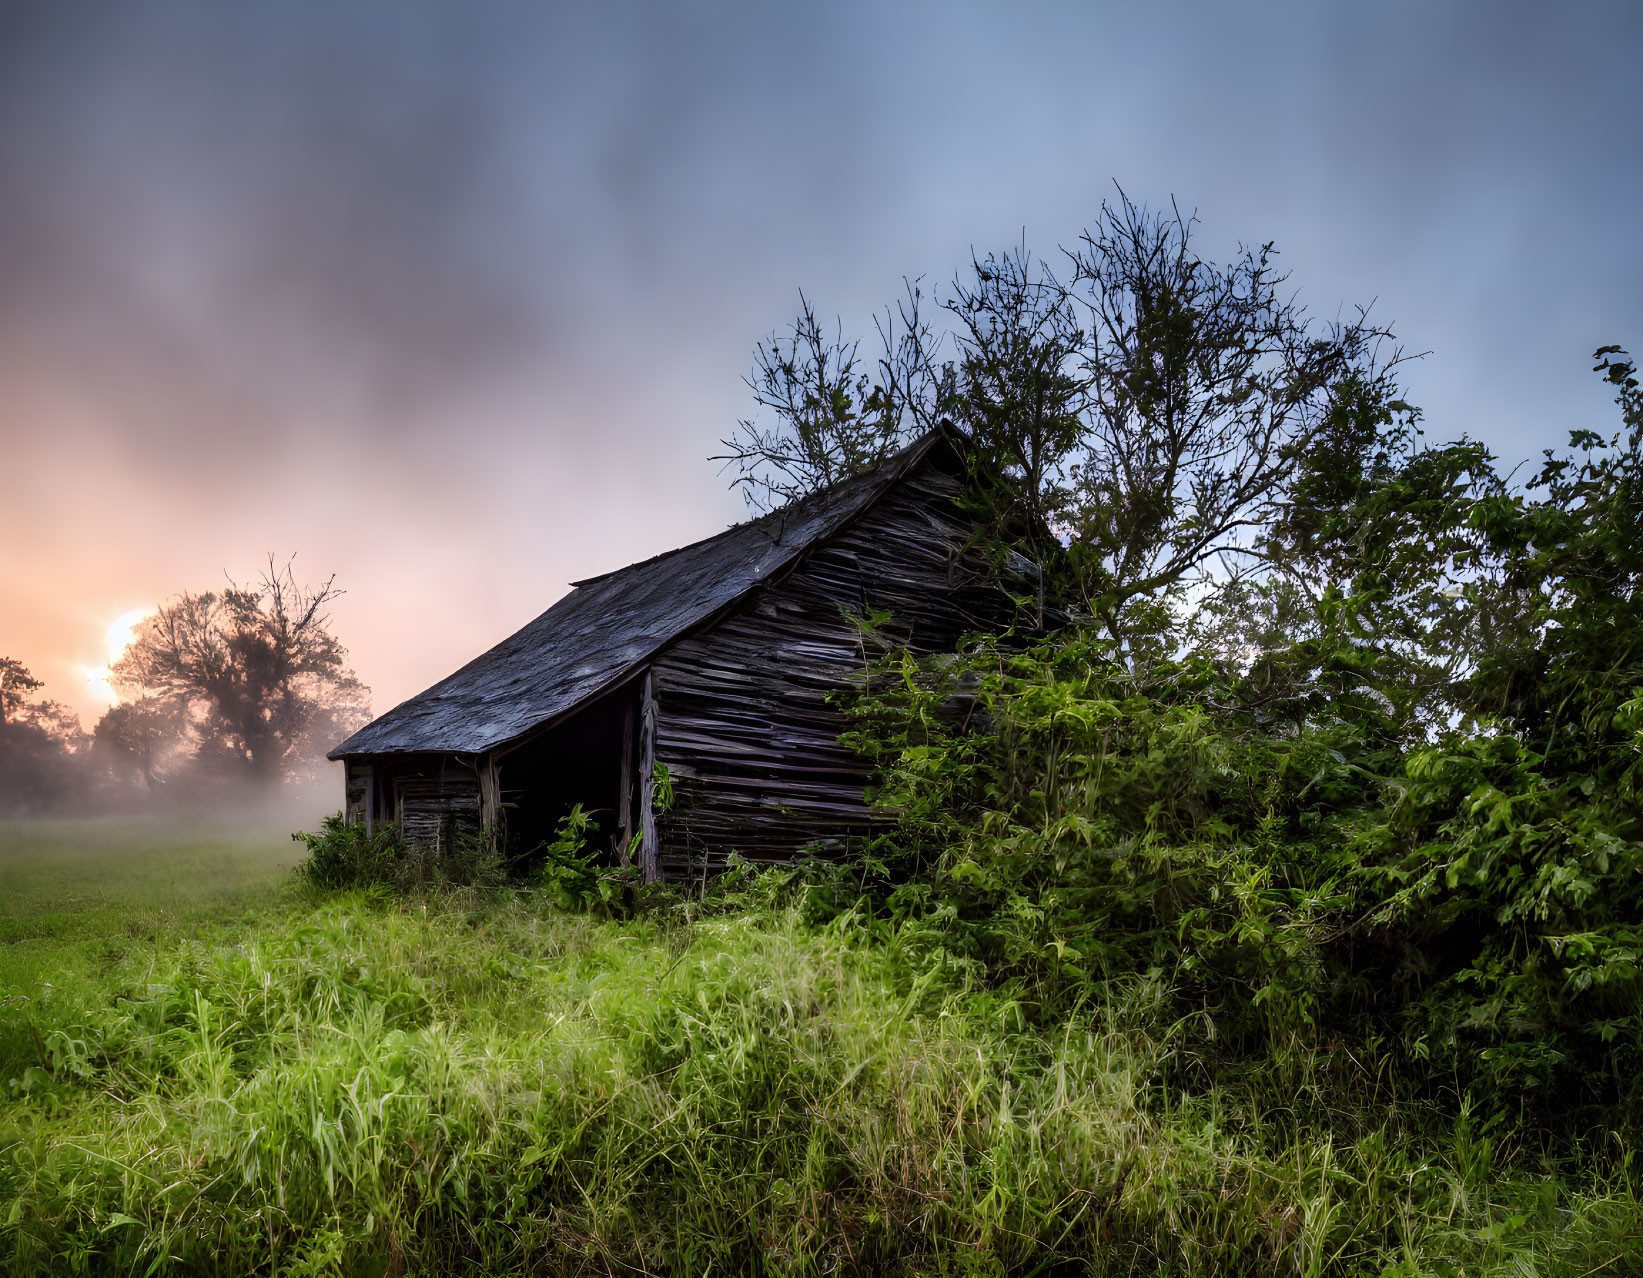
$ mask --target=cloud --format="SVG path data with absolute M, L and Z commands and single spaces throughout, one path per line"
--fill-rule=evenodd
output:
M 205 437 L 227 448 L 268 430 L 347 412 L 368 428 L 407 429 L 427 420 L 453 394 L 552 344 L 536 280 L 496 254 L 500 176 L 493 165 L 495 123 L 469 81 L 442 68 L 429 32 L 414 40 L 378 40 L 367 23 L 304 27 L 289 10 L 193 5 L 104 9 L 96 22 L 39 18 L 36 30 L 10 31 L 0 75 L 0 181 L 9 193 L 0 230 L 0 352 L 10 375 L 69 382 L 120 404 L 130 435 L 165 448 Z

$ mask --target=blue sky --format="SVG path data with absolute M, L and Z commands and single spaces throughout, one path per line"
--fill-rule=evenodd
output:
M 299 573 L 345 586 L 335 622 L 382 709 L 444 674 L 548 605 L 572 580 L 710 533 L 743 513 L 706 456 L 749 405 L 742 379 L 754 341 L 791 319 L 799 290 L 856 330 L 913 274 L 944 281 L 971 254 L 1020 241 L 1049 256 L 1091 222 L 1116 180 L 1136 199 L 1197 209 L 1207 251 L 1272 240 L 1314 314 L 1370 303 L 1424 359 L 1407 376 L 1433 436 L 1477 435 L 1514 460 L 1614 420 L 1587 356 L 1607 341 L 1642 347 L 1643 7 L 1636 4 L 856 4 L 196 3 L 73 5 L 13 0 L 0 10 L 0 440 L 9 479 L 0 514 L 0 651 L 20 658 L 90 717 L 101 703 L 83 668 L 102 663 L 108 623 L 179 590 L 252 574 L 266 552 L 297 553 Z

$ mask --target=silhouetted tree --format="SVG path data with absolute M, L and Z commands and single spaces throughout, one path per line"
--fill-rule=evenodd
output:
M 903 301 L 874 319 L 881 351 L 871 366 L 862 357 L 859 339 L 845 340 L 840 322 L 829 339 L 807 297 L 800 292 L 800 312 L 785 337 L 776 333 L 755 347 L 754 368 L 745 379 L 759 409 L 772 420 L 763 425 L 759 416 L 743 420 L 721 444 L 725 451 L 711 458 L 735 470 L 733 482 L 756 510 L 769 511 L 877 465 L 916 434 L 930 428 L 951 408 L 953 369 L 934 363 L 939 340 L 921 312 L 924 296 L 918 281 L 907 281 Z
M 748 382 L 764 417 L 740 423 L 722 455 L 757 506 L 776 506 L 868 468 L 943 415 L 962 425 L 973 440 L 984 507 L 1012 538 L 1036 541 L 1064 605 L 1087 612 L 1111 638 L 1128 647 L 1173 625 L 1185 590 L 1268 571 L 1257 533 L 1281 514 L 1289 486 L 1341 418 L 1344 400 L 1359 417 L 1397 399 L 1394 372 L 1403 357 L 1362 310 L 1349 320 L 1319 325 L 1289 292 L 1271 244 L 1240 250 L 1228 265 L 1206 261 L 1193 244 L 1195 217 L 1138 206 L 1121 191 L 1065 258 L 1061 276 L 1025 248 L 973 258 L 939 301 L 950 322 L 940 333 L 919 316 L 920 288 L 909 282 L 906 302 L 878 322 L 881 354 L 874 368 L 864 366 L 856 341 L 826 337 L 807 298 L 788 340 L 760 344 Z
M 140 777 L 146 788 L 153 789 L 168 761 L 174 760 L 186 746 L 189 724 L 176 701 L 148 695 L 135 701 L 119 703 L 109 708 L 94 728 L 95 747 L 106 763 L 116 772 Z
M 1204 260 L 1191 243 L 1196 218 L 1139 207 L 1121 193 L 1070 254 L 1072 298 L 1089 329 L 1075 360 L 1086 376 L 1084 423 L 1064 512 L 1081 598 L 1115 639 L 1131 631 L 1130 605 L 1199 579 L 1212 562 L 1232 578 L 1259 564 L 1256 534 L 1281 512 L 1290 483 L 1338 415 L 1342 398 L 1383 402 L 1397 397 L 1392 373 L 1404 357 L 1396 350 L 1381 358 L 1391 331 L 1370 323 L 1362 310 L 1353 321 L 1317 325 L 1286 288 L 1288 274 L 1275 270 L 1273 244 L 1241 250 L 1229 265 Z
M 74 787 L 70 784 L 84 772 L 82 751 L 87 739 L 73 710 L 56 701 L 33 699 L 43 685 L 17 659 L 0 657 L 0 811 L 40 811 L 53 807 Z
M 1016 541 L 1036 543 L 1041 554 L 1054 554 L 1053 527 L 1064 522 L 1064 512 L 1071 496 L 1069 464 L 1088 432 L 1089 376 L 1081 361 L 1086 339 L 1068 290 L 1045 263 L 1023 248 L 971 261 L 969 277 L 955 276 L 946 305 L 959 320 L 953 336 L 959 355 L 958 378 L 951 402 L 953 416 L 963 425 L 976 448 L 977 472 L 998 530 Z
M 368 692 L 346 664 L 346 651 L 330 631 L 325 606 L 338 595 L 332 579 L 316 590 L 297 584 L 288 562 L 282 569 L 271 559 L 255 586 L 230 585 L 223 591 L 179 594 L 139 626 L 129 647 L 112 668 L 116 687 L 143 696 L 143 710 L 124 713 L 104 734 L 140 759 L 146 735 L 170 715 L 185 723 L 196 742 L 196 758 L 224 764 L 259 782 L 277 779 L 321 755 L 325 747 L 368 717 Z
M 0 723 L 10 722 L 28 701 L 33 692 L 43 686 L 41 681 L 33 677 L 29 671 L 21 662 L 9 657 L 0 657 Z

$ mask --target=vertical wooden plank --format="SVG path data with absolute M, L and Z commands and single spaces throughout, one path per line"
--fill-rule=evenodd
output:
M 436 775 L 425 774 L 397 778 L 395 782 L 399 832 L 407 845 L 431 850 L 440 856 L 450 852 L 458 838 L 478 837 L 481 833 L 481 796 L 478 782 L 474 777 L 460 774 Z
M 630 700 L 624 707 L 619 782 L 618 813 L 618 861 L 624 868 L 630 864 L 629 851 L 634 829 L 633 794 L 634 752 L 633 748 L 634 708 Z
M 636 781 L 639 788 L 639 819 L 641 836 L 640 863 L 645 883 L 656 882 L 661 878 L 659 850 L 653 807 L 656 727 L 657 718 L 654 671 L 647 668 L 642 681 L 640 748 Z
M 365 824 L 367 837 L 373 836 L 377 803 L 377 781 L 374 765 L 367 765 L 366 770 L 365 811 Z
M 496 846 L 505 843 L 503 826 L 504 816 L 501 803 L 498 764 L 495 754 L 491 753 L 483 757 L 476 767 L 479 787 L 481 830 L 486 832 Z

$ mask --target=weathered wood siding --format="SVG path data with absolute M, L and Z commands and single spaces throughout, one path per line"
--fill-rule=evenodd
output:
M 407 844 L 443 853 L 453 847 L 456 839 L 477 836 L 481 833 L 481 797 L 478 777 L 474 773 L 448 772 L 441 775 L 401 776 L 394 780 L 395 818 L 400 834 Z
M 372 768 L 369 762 L 351 759 L 346 761 L 345 788 L 345 818 L 349 823 L 364 824 L 366 820 L 369 789 L 372 781 Z
M 675 806 L 656 818 L 662 873 L 675 881 L 721 867 L 732 850 L 758 861 L 784 860 L 808 846 L 825 850 L 869 829 L 873 818 L 863 796 L 869 773 L 861 760 L 838 740 L 845 719 L 827 698 L 863 667 L 857 632 L 844 614 L 888 609 L 899 637 L 921 651 L 949 650 L 965 632 L 1003 629 L 1015 621 L 1015 607 L 971 541 L 974 525 L 957 505 L 959 479 L 930 466 L 911 477 L 848 529 L 806 554 L 788 575 L 755 591 L 725 618 L 664 648 L 652 665 L 656 701 L 655 756 L 674 778 Z M 1025 593 L 1031 581 L 1013 583 Z

